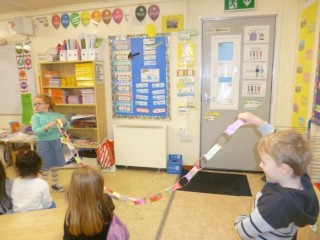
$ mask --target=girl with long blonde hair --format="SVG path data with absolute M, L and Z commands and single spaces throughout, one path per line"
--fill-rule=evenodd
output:
M 101 239 L 105 240 L 107 237 L 111 223 L 114 217 L 114 211 L 115 207 L 110 196 L 104 193 L 104 180 L 101 172 L 94 168 L 86 165 L 74 171 L 71 180 L 69 188 L 66 193 L 66 198 L 69 205 L 66 213 L 64 225 L 64 240 L 79 239 L 77 240 L 92 239 L 98 240 Z M 124 225 L 124 231 L 128 231 Z M 129 239 L 125 237 L 122 239 Z

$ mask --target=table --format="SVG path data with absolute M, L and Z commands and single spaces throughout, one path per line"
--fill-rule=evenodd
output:
M 34 145 L 36 141 L 35 135 L 33 135 L 25 134 L 21 132 L 16 132 L 18 133 L 13 133 L 8 135 L 4 137 L 0 137 L 0 144 L 1 142 L 4 143 L 23 143 L 30 144 L 31 151 L 32 150 L 34 150 Z
M 63 225 L 66 209 L 62 207 L 58 208 L 33 211 L 21 213 L 17 213 L 5 215 L 0 215 L 0 224 L 1 240 L 23 239 L 42 240 L 56 240 L 63 239 Z
M 29 144 L 31 150 L 35 150 L 34 143 L 35 145 L 36 140 L 35 135 L 33 135 L 25 134 L 21 132 L 13 133 L 8 135 L 6 132 L 4 135 L 3 130 L 1 135 L 0 133 L 0 144 L 2 143 L 6 145 L 11 144 L 10 146 L 5 146 L 0 155 L 0 160 L 3 162 L 4 166 L 11 163 L 4 160 L 6 159 L 12 159 L 12 163 L 14 164 L 16 155 L 20 149 L 16 149 L 13 147 L 12 149 L 12 145 L 19 144 Z M 8 153 L 5 152 L 7 151 Z

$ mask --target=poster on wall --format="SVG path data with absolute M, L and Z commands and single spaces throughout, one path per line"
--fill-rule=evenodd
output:
M 244 80 L 242 84 L 242 97 L 265 97 L 266 95 L 266 81 L 250 81 Z
M 168 34 L 165 34 L 150 38 L 145 35 L 133 36 L 110 37 L 112 77 L 113 105 L 113 118 L 139 118 L 162 119 L 170 119 L 170 113 L 168 67 L 167 58 L 168 60 Z
M 244 47 L 244 59 L 242 59 L 246 62 L 251 61 L 260 61 L 267 62 L 268 60 L 268 53 L 269 45 L 267 44 L 245 44 Z
M 31 99 L 36 95 L 36 84 L 32 60 L 31 49 L 31 42 L 22 42 L 24 43 L 9 44 L 0 47 L 0 80 L 1 84 L 0 93 L 0 100 L 11 104 L 4 104 L 0 105 L 0 114 L 5 115 L 9 115 L 22 114 L 23 123 L 29 123 L 32 113 L 32 103 L 29 101 L 23 101 L 27 95 Z M 21 95 L 21 99 L 16 97 Z
M 268 43 L 269 37 L 269 30 L 270 26 L 268 25 L 260 25 L 258 26 L 246 26 L 244 32 L 244 43 Z
M 314 87 L 313 108 L 312 106 L 312 117 L 311 119 L 317 123 L 320 124 L 320 87 L 319 83 L 320 79 L 320 41 L 319 39 L 318 47 L 317 64 L 316 77 Z M 296 86 L 295 91 L 301 91 L 301 86 L 300 88 Z
M 243 65 L 243 78 L 246 79 L 267 79 L 268 62 L 245 62 Z
M 316 36 L 315 31 L 317 16 L 317 12 L 318 6 L 316 2 L 307 8 L 302 11 L 300 19 L 300 30 L 298 39 L 299 43 L 299 49 L 297 49 L 297 54 L 296 73 L 294 87 L 295 91 L 293 96 L 292 117 L 292 122 L 291 120 L 292 127 L 306 127 L 308 123 L 309 113 L 309 100 L 311 84 L 310 78 L 312 70 L 312 56 L 314 56 L 315 52 L 313 52 L 315 40 Z

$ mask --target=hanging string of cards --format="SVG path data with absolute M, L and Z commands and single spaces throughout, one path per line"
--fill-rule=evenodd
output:
M 130 197 L 125 195 L 121 195 L 120 193 L 116 192 L 109 188 L 105 188 L 105 193 L 106 193 L 113 198 L 118 200 L 124 202 L 134 205 L 143 205 L 148 203 L 152 203 L 160 200 L 187 185 L 198 172 L 202 170 L 202 169 L 207 163 L 209 161 L 213 158 L 215 154 L 223 148 L 229 141 L 231 137 L 244 123 L 240 118 L 233 123 L 227 127 L 227 128 L 218 138 L 215 143 L 208 152 L 199 158 L 189 172 L 183 176 L 176 182 L 173 185 L 147 197 L 139 198 Z

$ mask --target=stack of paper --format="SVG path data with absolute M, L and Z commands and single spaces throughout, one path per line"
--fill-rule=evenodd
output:
M 81 49 L 88 49 L 99 48 L 102 42 L 103 42 L 103 38 L 98 36 L 95 34 L 89 34 L 85 35 L 84 33 L 80 33 L 77 37 L 77 40 L 79 44 Z
M 78 95 L 67 95 L 66 99 L 68 104 L 80 104 L 81 102 L 80 100 L 80 96 Z
M 45 86 L 54 86 L 58 87 L 60 86 L 60 82 L 61 78 L 59 72 L 55 71 L 45 70 L 44 73 L 44 79 L 45 83 L 44 81 Z
M 94 89 L 78 89 L 78 93 L 80 97 L 80 102 L 84 104 L 94 104 L 95 102 L 95 94 Z
M 92 138 L 87 138 L 89 139 L 72 139 L 72 142 L 77 145 L 81 145 L 79 146 L 83 145 L 84 146 L 93 144 L 94 142 Z
M 75 70 L 76 86 L 94 86 L 94 74 L 93 70 L 92 63 L 77 63 L 79 64 L 75 64 Z
M 52 97 L 53 101 L 57 104 L 61 104 L 66 103 L 65 98 L 66 100 L 66 95 L 64 90 L 60 89 L 47 89 L 46 92 L 48 95 Z
M 93 128 L 97 126 L 96 121 L 96 116 L 95 114 L 85 115 L 81 115 L 79 114 L 71 117 L 71 123 L 70 121 L 71 126 L 79 128 Z

